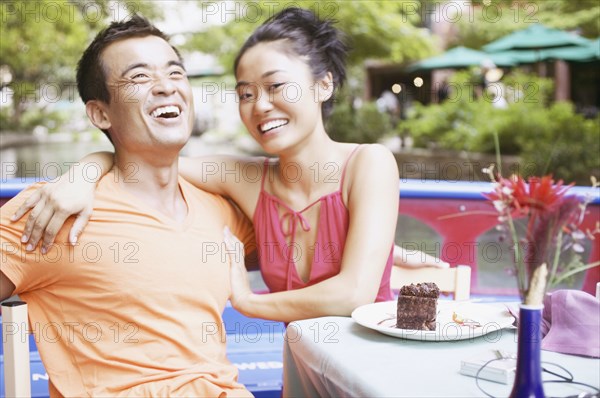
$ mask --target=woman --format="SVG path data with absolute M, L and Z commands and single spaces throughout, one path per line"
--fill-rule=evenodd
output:
M 241 48 L 234 64 L 240 116 L 248 131 L 267 153 L 277 155 L 275 159 L 219 156 L 180 160 L 180 173 L 197 187 L 231 198 L 254 223 L 263 277 L 271 294 L 252 294 L 241 261 L 232 261 L 232 305 L 245 315 L 287 322 L 305 318 L 333 315 L 347 316 L 359 305 L 393 299 L 389 279 L 393 259 L 392 250 L 397 217 L 399 182 L 398 169 L 393 155 L 380 144 L 362 145 L 335 142 L 326 133 L 323 120 L 331 111 L 335 89 L 341 87 L 346 77 L 345 62 L 347 48 L 331 21 L 321 21 L 310 11 L 297 8 L 289 8 L 273 16 L 255 31 Z M 26 228 L 24 242 L 31 236 L 33 220 L 38 219 L 37 237 L 41 226 L 48 224 L 46 235 L 53 237 L 70 214 L 79 214 L 71 234 L 71 242 L 75 241 L 90 215 L 94 184 L 77 177 L 73 189 L 66 174 L 58 184 L 48 184 L 36 194 L 14 218 L 20 217 L 26 209 L 35 205 Z M 92 162 L 101 164 L 104 173 L 112 166 L 112 155 L 104 153 L 87 156 L 80 167 Z M 257 178 L 249 178 L 242 170 L 255 170 Z M 233 246 L 235 239 L 226 234 L 225 241 Z M 42 251 L 51 242 L 45 236 Z M 37 243 L 34 239 L 29 245 L 32 250 Z M 212 173 L 200 172 L 210 168 Z

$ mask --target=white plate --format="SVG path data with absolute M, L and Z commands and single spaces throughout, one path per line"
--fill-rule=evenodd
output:
M 512 325 L 514 319 L 503 306 L 488 305 L 478 303 L 449 301 L 439 300 L 438 305 L 438 311 L 435 331 L 426 331 L 402 329 L 395 328 L 397 301 L 392 301 L 376 303 L 361 306 L 353 311 L 352 317 L 358 324 L 390 336 L 414 340 L 433 341 L 448 341 L 461 340 L 478 337 L 490 333 L 495 332 Z M 460 325 L 452 320 L 454 312 L 463 319 L 470 319 L 477 322 L 481 325 L 474 327 Z

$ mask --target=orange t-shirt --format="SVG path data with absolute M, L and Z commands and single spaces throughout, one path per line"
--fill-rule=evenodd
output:
M 3 206 L 0 218 L 1 270 L 16 286 L 15 294 L 28 303 L 30 324 L 35 336 L 40 354 L 56 393 L 66 396 L 212 396 L 252 396 L 237 380 L 238 371 L 226 358 L 225 331 L 221 316 L 230 293 L 229 268 L 223 238 L 223 229 L 226 224 L 248 247 L 254 237 L 250 222 L 224 198 L 198 190 L 180 177 L 179 185 L 188 207 L 188 217 L 180 224 L 149 207 L 114 182 L 114 174 L 110 173 L 98 184 L 92 217 L 75 248 L 66 243 L 72 220 L 67 223 L 46 255 L 36 252 L 26 253 L 20 239 L 26 217 L 13 224 L 7 219 L 32 192 L 30 187 Z

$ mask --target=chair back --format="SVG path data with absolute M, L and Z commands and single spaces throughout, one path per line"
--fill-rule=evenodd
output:
M 2 328 L 4 359 L 4 371 L 5 397 L 31 397 L 31 377 L 29 348 L 27 306 L 26 302 L 18 301 L 11 301 L 2 303 Z
M 392 289 L 398 290 L 404 285 L 430 282 L 434 282 L 439 288 L 441 292 L 448 293 L 453 293 L 454 300 L 466 300 L 470 298 L 471 275 L 471 270 L 470 266 L 460 265 L 456 267 L 446 268 L 426 267 L 410 268 L 393 266 L 391 276 L 391 285 Z

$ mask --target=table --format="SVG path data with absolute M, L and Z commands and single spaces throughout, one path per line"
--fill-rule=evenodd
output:
M 475 378 L 459 374 L 461 360 L 475 357 L 486 351 L 499 350 L 516 352 L 516 330 L 505 329 L 480 337 L 466 340 L 449 342 L 427 342 L 401 339 L 384 335 L 355 323 L 350 317 L 324 317 L 293 322 L 288 326 L 284 340 L 284 397 L 481 397 L 485 395 L 476 387 Z M 598 387 L 600 383 L 600 360 L 542 351 L 542 360 L 560 364 L 572 372 L 576 380 Z M 546 395 L 559 396 L 576 395 L 583 391 L 590 392 L 589 388 L 563 384 L 544 384 Z M 497 397 L 508 396 L 512 386 L 483 380 L 479 383 L 487 392 Z

